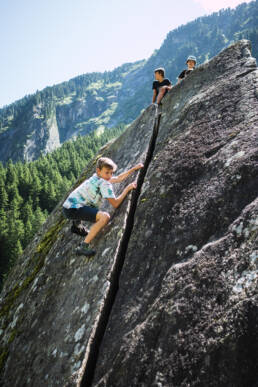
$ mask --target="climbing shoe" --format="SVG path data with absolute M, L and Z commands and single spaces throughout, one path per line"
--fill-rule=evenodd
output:
M 79 246 L 75 249 L 76 255 L 92 256 L 96 254 L 96 251 L 90 248 L 91 247 L 87 244 L 85 242 L 83 246 Z
M 77 226 L 74 221 L 71 227 L 71 232 L 74 233 L 75 233 L 81 236 L 87 236 L 88 234 L 88 230 L 83 226 L 81 226 L 83 225 Z

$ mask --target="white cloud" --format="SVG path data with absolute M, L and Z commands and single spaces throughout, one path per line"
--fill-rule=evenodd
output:
M 219 10 L 223 8 L 234 8 L 240 4 L 244 2 L 248 3 L 252 0 L 244 0 L 246 1 L 240 0 L 215 0 L 217 1 L 211 0 L 194 0 L 195 2 L 199 4 L 208 12 L 214 12 Z

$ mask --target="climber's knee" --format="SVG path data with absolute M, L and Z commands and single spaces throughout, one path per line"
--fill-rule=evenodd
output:
M 110 219 L 110 215 L 106 212 L 99 211 L 97 214 L 96 219 L 96 220 L 102 222 L 100 223 L 106 224 L 108 223 Z

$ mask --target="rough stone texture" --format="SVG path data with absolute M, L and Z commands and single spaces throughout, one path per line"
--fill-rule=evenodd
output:
M 136 195 L 126 200 L 116 212 L 110 223 L 96 240 L 97 256 L 91 259 L 76 257 L 72 252 L 81 239 L 69 232 L 69 223 L 62 218 L 59 205 L 22 257 L 5 284 L 0 302 L 0 365 L 2 369 L 2 386 L 138 386 L 174 387 L 185 386 L 256 386 L 258 378 L 257 360 L 258 352 L 257 331 L 258 325 L 257 288 L 258 256 L 257 143 L 258 73 L 247 41 L 242 41 L 225 50 L 211 61 L 200 67 L 166 96 L 155 150 L 142 187 L 135 214 L 135 222 L 127 250 L 126 241 L 133 214 L 129 210 L 130 203 L 135 206 Z M 113 158 L 118 164 L 121 172 L 137 162 L 145 160 L 154 123 L 155 107 L 150 107 L 127 130 L 119 139 L 103 148 L 100 153 Z M 125 258 L 115 302 L 109 320 L 106 308 L 112 301 L 115 285 L 115 273 L 119 273 L 124 254 Z M 97 160 L 93 160 L 81 178 L 92 174 Z M 97 348 L 106 323 L 107 328 L 98 353 Z M 96 367 L 93 383 L 91 377 L 95 361 Z M 139 181 L 145 177 L 141 171 Z
M 37 122 L 37 128 L 32 127 L 36 124 L 34 120 L 30 125 L 31 131 L 24 145 L 23 152 L 23 156 L 24 160 L 29 161 L 33 160 L 35 158 L 35 154 L 38 157 L 40 153 L 40 147 L 42 147 L 44 153 L 50 152 L 59 147 L 60 145 L 60 139 L 58 127 L 56 118 L 54 115 L 47 119 L 45 123 L 41 123 Z
M 0 134 L 0 160 L 4 162 L 11 158 L 14 162 L 19 160 L 26 161 L 31 161 L 38 158 L 42 152 L 44 153 L 55 150 L 60 144 L 60 138 L 55 117 L 56 116 L 52 116 L 48 119 L 42 119 L 42 107 L 40 103 L 37 107 L 32 108 L 32 110 L 26 113 L 24 118 L 19 125 L 15 126 Z
M 121 207 L 116 211 L 113 218 L 105 230 L 95 241 L 98 253 L 92 260 L 74 255 L 74 248 L 84 239 L 76 235 L 70 233 L 71 224 L 62 217 L 60 204 L 54 211 L 41 231 L 23 254 L 18 264 L 8 278 L 2 293 L 0 313 L 1 320 L 0 333 L 1 361 L 6 360 L 6 365 L 2 380 L 3 386 L 63 386 L 69 382 L 74 385 L 86 351 L 87 343 L 95 330 L 94 324 L 101 313 L 105 299 L 109 291 L 111 273 L 113 272 L 128 213 L 129 200 L 125 200 Z M 102 148 L 98 157 L 102 154 L 112 158 L 119 166 L 118 174 L 137 163 L 144 161 L 153 127 L 155 107 L 150 106 L 130 128 L 114 142 Z M 91 176 L 95 170 L 96 159 L 89 164 L 81 179 Z M 119 193 L 128 182 L 132 181 L 138 176 L 134 173 L 128 181 L 114 186 Z M 115 211 L 107 205 L 104 209 Z
M 258 178 L 258 101 L 257 97 L 258 73 L 245 41 L 229 48 L 192 74 L 172 91 L 163 104 L 163 113 L 153 160 L 148 171 L 136 211 L 134 229 L 130 240 L 120 281 L 120 287 L 100 350 L 93 386 L 249 386 L 257 386 L 258 380 L 258 306 L 257 302 L 258 236 Z

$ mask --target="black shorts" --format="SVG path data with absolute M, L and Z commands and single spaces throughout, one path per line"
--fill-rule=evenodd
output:
M 96 216 L 99 210 L 95 207 L 85 206 L 78 208 L 72 208 L 66 209 L 68 208 L 63 207 L 63 213 L 66 218 L 74 220 L 84 220 L 92 222 L 96 222 Z

